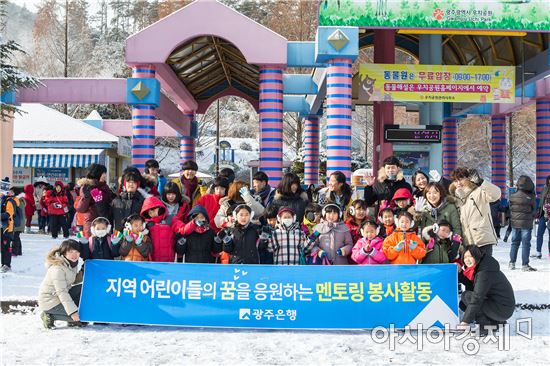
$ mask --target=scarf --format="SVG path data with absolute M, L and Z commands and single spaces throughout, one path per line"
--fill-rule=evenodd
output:
M 271 191 L 271 187 L 268 183 L 262 190 L 256 193 L 256 195 L 260 197 L 262 202 L 266 202 L 265 201 L 268 197 Z
M 475 270 L 477 266 L 477 263 L 470 267 L 467 267 L 463 272 L 464 276 L 470 280 L 471 281 L 475 280 L 474 279 Z
M 195 177 L 191 180 L 186 179 L 183 175 L 181 178 L 181 182 L 183 186 L 185 189 L 185 194 L 191 198 L 192 198 L 193 194 L 195 191 L 198 185 L 198 179 L 199 178 Z

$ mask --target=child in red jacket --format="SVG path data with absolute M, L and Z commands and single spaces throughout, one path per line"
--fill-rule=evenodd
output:
M 24 199 L 26 204 L 25 207 L 25 218 L 26 216 L 25 231 L 27 233 L 31 233 L 31 224 L 33 215 L 36 210 L 36 206 L 34 198 L 34 188 L 32 184 L 27 184 L 24 188 L 24 192 L 25 194 Z
M 67 221 L 68 206 L 67 208 L 68 200 L 62 181 L 56 181 L 53 190 L 47 191 L 46 196 L 47 210 L 49 217 L 50 223 L 49 227 L 51 232 L 52 238 L 56 239 L 58 236 L 59 230 L 62 229 L 64 238 L 69 239 L 69 229 Z
M 346 225 L 349 229 L 352 236 L 353 244 L 363 237 L 362 236 L 360 231 L 362 226 L 367 219 L 367 206 L 364 200 L 358 199 L 352 202 L 352 203 L 346 211 L 344 219 Z
M 174 262 L 175 258 L 175 237 L 171 227 L 167 224 L 165 220 L 167 213 L 167 209 L 160 199 L 154 196 L 149 196 L 144 200 L 141 211 L 141 216 L 146 220 L 147 228 L 149 231 L 149 235 L 153 249 L 151 255 L 151 259 L 155 262 Z

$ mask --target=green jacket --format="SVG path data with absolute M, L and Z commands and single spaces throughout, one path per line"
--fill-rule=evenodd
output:
M 454 233 L 462 236 L 462 229 L 459 212 L 455 204 L 446 200 L 445 200 L 436 208 L 434 210 L 428 202 L 426 209 L 420 212 L 416 211 L 414 217 L 415 223 L 419 228 L 420 231 L 427 227 L 429 227 L 442 220 L 449 222 L 452 226 Z

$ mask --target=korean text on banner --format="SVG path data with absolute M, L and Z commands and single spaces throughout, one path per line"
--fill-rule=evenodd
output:
M 398 328 L 421 326 L 427 328 L 433 325 L 454 327 L 458 320 L 457 269 L 456 264 L 426 265 L 335 266 L 290 266 L 187 264 L 87 260 L 79 316 L 85 321 L 158 325 L 213 327 L 336 329 L 365 329 L 393 325 Z
M 500 103 L 515 103 L 515 72 L 514 67 L 504 66 L 457 66 L 402 64 L 361 64 L 359 70 L 359 100 L 363 102 L 374 101 L 444 102 Z

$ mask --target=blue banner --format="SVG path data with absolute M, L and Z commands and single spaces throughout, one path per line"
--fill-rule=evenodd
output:
M 456 264 L 422 265 L 321 266 L 232 265 L 162 263 L 89 260 L 86 265 L 80 308 L 80 318 L 85 321 L 132 324 L 215 327 L 338 329 L 371 329 L 377 326 L 403 328 L 408 325 L 415 328 L 420 323 L 425 329 L 433 325 L 443 327 L 446 323 L 453 327 L 458 320 L 457 269 Z

